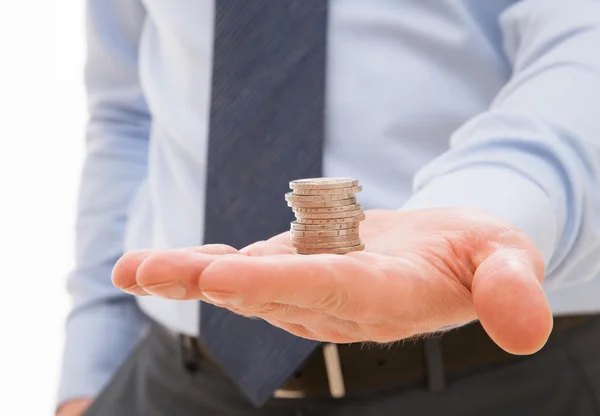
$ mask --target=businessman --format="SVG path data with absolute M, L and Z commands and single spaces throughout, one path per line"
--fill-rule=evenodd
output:
M 58 415 L 400 415 L 596 415 L 600 413 L 600 197 L 600 2 L 593 0 L 452 1 L 392 0 L 210 0 L 193 2 L 158 0 L 87 0 L 88 59 L 86 70 L 90 117 L 77 223 L 77 264 L 68 281 L 74 305 L 67 323 Z M 353 176 L 365 186 L 359 197 L 367 216 L 360 231 L 366 250 L 345 255 L 294 255 L 287 232 L 292 215 L 283 198 L 290 180 L 324 176 Z

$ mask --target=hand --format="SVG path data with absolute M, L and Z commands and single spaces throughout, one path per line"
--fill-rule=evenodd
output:
M 552 315 L 541 285 L 544 275 L 543 260 L 533 244 L 521 231 L 497 218 L 485 213 L 462 208 L 442 208 L 414 211 L 370 210 L 361 226 L 361 238 L 366 246 L 365 251 L 339 255 L 294 255 L 288 232 L 238 251 L 226 245 L 209 245 L 175 250 L 141 251 L 124 254 L 115 267 L 112 280 L 116 287 L 137 295 L 151 295 L 176 299 L 197 299 L 227 308 L 242 315 L 259 317 L 298 336 L 326 342 L 345 343 L 365 341 L 390 342 L 432 332 L 478 319 L 491 338 L 503 349 L 514 354 L 532 354 L 544 345 L 552 328 Z
M 86 409 L 90 406 L 93 400 L 89 398 L 85 398 L 81 399 L 77 399 L 66 402 L 60 406 L 57 412 L 57 416 L 79 416 L 83 414 Z

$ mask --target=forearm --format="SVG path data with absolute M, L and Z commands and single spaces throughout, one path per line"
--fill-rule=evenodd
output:
M 415 182 L 416 193 L 404 208 L 420 208 L 449 205 L 473 205 L 496 214 L 521 228 L 538 247 L 547 263 L 547 287 L 591 279 L 598 273 L 598 264 L 592 258 L 600 256 L 600 238 L 597 211 L 600 207 L 595 195 L 600 177 L 599 143 L 600 119 L 597 114 L 600 103 L 600 54 L 595 52 L 600 44 L 600 3 L 582 0 L 572 3 L 530 0 L 517 4 L 502 17 L 507 53 L 513 66 L 513 76 L 496 98 L 488 111 L 469 121 L 451 137 L 451 150 L 420 171 Z
M 115 289 L 111 282 L 112 267 L 123 253 L 123 242 L 127 219 L 127 210 L 134 194 L 145 174 L 142 161 L 138 160 L 139 144 L 131 137 L 117 135 L 113 132 L 103 131 L 102 144 L 89 144 L 81 186 L 76 233 L 76 266 L 68 280 L 68 286 L 74 305 L 67 322 L 61 383 L 59 393 L 59 403 L 72 398 L 95 396 L 122 362 L 138 339 L 144 320 L 133 297 Z M 110 143 L 118 144 L 113 148 Z
M 87 153 L 79 194 L 78 214 L 76 230 L 76 266 L 68 279 L 68 289 L 73 301 L 73 308 L 67 320 L 61 382 L 58 395 L 58 403 L 81 397 L 95 397 L 123 361 L 139 338 L 144 319 L 133 297 L 117 290 L 112 286 L 111 279 L 112 267 L 123 253 L 124 237 L 127 220 L 127 211 L 136 190 L 145 176 L 145 148 L 145 140 L 133 136 L 131 131 L 120 131 L 122 127 L 111 127 L 109 123 L 103 122 L 89 128 Z
M 144 320 L 133 297 L 114 288 L 111 281 L 112 268 L 124 250 L 124 241 L 129 209 L 136 192 L 146 177 L 146 172 L 150 119 L 139 83 L 137 71 L 138 42 L 146 14 L 138 0 L 87 0 L 88 55 L 86 73 L 90 118 L 87 128 L 86 155 L 79 193 L 76 233 L 76 265 L 68 280 L 68 288 L 73 300 L 73 308 L 68 318 L 58 402 L 85 397 L 95 397 L 138 341 Z

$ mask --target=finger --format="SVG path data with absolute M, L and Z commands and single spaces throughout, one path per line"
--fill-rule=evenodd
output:
M 288 231 L 275 236 L 268 240 L 269 241 L 277 243 L 293 249 L 293 246 L 291 238 L 290 232 Z
M 139 296 L 147 296 L 150 294 L 137 285 L 136 277 L 136 273 L 139 266 L 144 260 L 154 252 L 154 250 L 138 250 L 136 251 L 128 252 L 119 259 L 115 265 L 112 272 L 112 282 L 114 286 L 128 293 Z
M 361 326 L 355 322 L 341 319 L 330 315 L 322 314 L 321 319 L 313 325 L 305 324 L 304 326 L 310 330 L 318 340 L 323 342 L 338 343 L 350 343 L 371 340 L 365 336 L 365 334 Z
M 206 268 L 200 279 L 199 285 L 204 295 L 218 303 L 242 309 L 256 310 L 268 303 L 281 303 L 328 314 L 338 318 L 356 322 L 380 322 L 393 308 L 402 310 L 410 306 L 405 299 L 403 287 L 412 283 L 408 276 L 401 279 L 396 275 L 403 272 L 401 263 L 396 259 L 371 253 L 365 253 L 360 259 L 349 256 L 331 255 L 285 255 L 258 257 L 231 257 L 219 259 Z M 397 327 L 403 328 L 402 322 L 393 322 Z M 395 318 L 390 316 L 390 322 Z M 414 303 L 415 299 L 408 299 Z
M 272 239 L 267 241 L 260 241 L 252 244 L 240 250 L 240 253 L 244 254 L 248 256 L 266 256 L 284 254 L 289 254 L 293 253 L 293 249 L 291 245 L 286 245 L 279 243 Z
M 237 254 L 214 255 L 188 252 L 181 250 L 167 250 L 155 253 L 145 259 L 138 269 L 136 276 L 137 284 L 153 295 L 169 299 L 188 300 L 194 299 L 201 300 L 207 300 L 203 295 L 198 285 L 198 281 L 204 270 L 214 262 L 230 257 L 242 259 L 247 257 Z M 220 306 L 219 302 L 212 302 Z
M 205 244 L 207 245 L 198 246 L 186 247 L 181 250 L 189 251 L 197 253 L 218 255 L 225 254 L 235 254 L 240 252 L 233 247 L 223 244 Z
M 147 296 L 151 294 L 140 286 L 137 275 L 139 267 L 150 257 L 154 257 L 150 264 L 154 264 L 158 261 L 160 269 L 153 273 L 146 281 L 150 283 L 165 284 L 173 280 L 173 276 L 177 276 L 182 271 L 178 269 L 175 271 L 164 267 L 164 263 L 174 253 L 189 253 L 190 259 L 196 254 L 206 254 L 221 255 L 238 253 L 238 251 L 232 247 L 220 244 L 210 244 L 197 247 L 189 247 L 178 250 L 141 250 L 129 252 L 123 255 L 117 262 L 112 273 L 112 281 L 114 286 L 129 293 L 140 296 Z M 165 272 L 170 273 L 162 278 L 156 275 Z M 180 260 L 181 255 L 175 254 L 174 259 Z M 198 277 L 201 273 L 201 270 L 196 270 Z M 198 265 L 198 263 L 191 262 L 190 265 Z M 203 268 L 205 263 L 201 263 Z
M 449 279 L 426 261 L 425 266 L 407 258 L 384 256 L 373 253 L 364 252 L 351 255 L 286 255 L 259 257 L 230 256 L 211 263 L 201 276 L 199 285 L 205 296 L 220 304 L 232 306 L 244 310 L 256 310 L 270 303 L 281 303 L 328 314 L 341 319 L 360 323 L 369 330 L 369 336 L 364 335 L 364 340 L 388 342 L 406 338 L 422 333 L 435 331 L 442 327 L 466 322 L 475 319 L 470 291 L 455 280 Z
M 541 349 L 549 337 L 553 324 L 552 313 L 540 282 L 543 278 L 543 271 L 539 266 L 540 261 L 532 260 L 532 254 L 524 250 L 504 249 L 494 253 L 477 268 L 472 283 L 472 290 L 474 307 L 482 325 L 491 338 L 502 348 L 513 354 L 531 354 Z
M 264 319 L 272 325 L 282 329 L 290 333 L 299 337 L 311 340 L 319 341 L 318 337 L 311 331 L 305 327 L 301 325 L 297 324 L 288 323 L 274 319 Z
M 181 300 L 190 299 L 206 300 L 198 288 L 198 279 L 204 269 L 212 262 L 219 258 L 229 256 L 244 257 L 237 254 L 213 255 L 192 252 L 188 250 L 160 250 L 146 253 L 141 263 L 139 257 L 131 255 L 124 256 L 121 263 L 113 273 L 113 283 L 118 288 L 131 290 L 132 286 L 148 294 L 164 298 Z
M 204 270 L 199 283 L 201 289 L 208 297 L 242 308 L 258 308 L 267 303 L 283 303 L 316 310 L 329 310 L 344 307 L 348 289 L 356 290 L 357 276 L 365 276 L 361 280 L 365 282 L 373 272 L 362 263 L 349 257 L 333 255 L 320 255 L 306 256 L 285 254 L 276 256 L 223 258 L 214 262 Z

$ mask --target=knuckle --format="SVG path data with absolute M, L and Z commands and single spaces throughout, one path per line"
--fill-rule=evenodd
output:
M 142 286 L 149 284 L 163 283 L 169 276 L 173 270 L 173 263 L 174 265 L 173 259 L 177 253 L 166 251 L 156 251 L 148 256 L 145 260 L 139 267 L 135 275 L 136 284 L 137 283 Z
M 274 303 L 268 303 L 261 305 L 255 309 L 255 313 L 262 315 L 267 315 L 281 310 L 282 309 L 281 305 Z
M 243 316 L 247 318 L 254 319 L 259 319 L 255 314 L 249 311 L 237 308 L 229 307 L 228 308 L 229 310 L 239 315 Z
M 303 325 L 292 323 L 283 322 L 279 320 L 275 319 L 268 319 L 268 318 L 264 320 L 272 325 L 278 327 L 299 337 L 313 340 L 317 340 L 314 333 Z
M 266 303 L 257 305 L 243 305 L 239 308 L 247 312 L 245 313 L 250 313 L 254 315 L 269 315 L 279 311 L 282 309 L 282 305 L 275 303 L 270 302 Z
M 353 337 L 357 337 L 362 331 L 362 327 L 356 322 L 344 319 L 342 319 L 332 316 L 328 316 L 323 323 L 323 326 L 333 328 L 342 335 Z
M 360 325 L 353 321 L 346 320 L 331 316 L 326 315 L 319 319 L 315 326 L 314 331 L 320 335 L 324 339 L 330 342 L 341 343 L 355 342 L 362 338 L 363 331 Z
M 263 256 L 276 254 L 280 254 L 286 252 L 290 252 L 291 249 L 275 241 L 259 241 L 252 244 L 242 249 L 241 252 L 249 256 Z
M 318 338 L 324 341 L 338 344 L 342 344 L 356 342 L 357 338 L 347 335 L 342 333 L 336 329 L 332 328 L 321 328 L 317 329 L 312 329 L 313 332 L 318 335 Z
M 215 243 L 213 244 L 207 244 L 197 248 L 191 248 L 191 250 L 205 254 L 229 254 L 237 252 L 236 248 L 223 244 L 219 244 Z
M 261 240 L 253 243 L 241 249 L 241 251 L 247 253 L 251 253 L 257 250 L 259 250 L 267 244 L 268 244 L 266 240 Z
M 296 306 L 283 304 L 278 304 L 277 307 L 273 309 L 270 313 L 277 316 L 277 318 L 286 321 L 296 321 L 306 316 L 306 312 Z
M 348 296 L 346 291 L 342 289 L 343 290 L 334 290 L 328 291 L 325 295 L 320 298 L 316 298 L 314 304 L 312 305 L 312 309 L 323 311 L 338 311 L 342 310 L 347 307 L 348 301 Z

